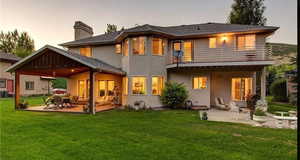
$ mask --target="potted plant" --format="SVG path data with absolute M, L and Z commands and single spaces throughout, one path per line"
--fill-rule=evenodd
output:
M 262 109 L 258 108 L 257 109 L 256 108 L 253 116 L 253 120 L 260 123 L 263 123 L 267 121 L 266 118 L 266 114 Z

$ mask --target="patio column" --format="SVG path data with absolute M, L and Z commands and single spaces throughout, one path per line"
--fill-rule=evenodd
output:
M 90 82 L 89 85 L 90 83 L 89 89 L 90 87 L 89 92 L 89 108 L 90 114 L 95 114 L 95 106 L 94 91 L 94 86 L 95 72 L 92 70 L 90 70 L 89 77 Z
M 20 74 L 17 70 L 15 73 L 15 98 L 14 96 L 15 100 L 15 110 L 18 109 L 18 105 L 20 100 Z
M 260 76 L 261 76 L 260 80 L 261 86 L 261 90 L 260 88 L 261 94 L 261 99 L 265 99 L 266 95 L 266 68 L 264 67 L 261 72 Z

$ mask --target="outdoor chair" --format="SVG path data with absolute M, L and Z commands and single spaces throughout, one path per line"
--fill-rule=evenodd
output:
M 63 108 L 63 102 L 62 97 L 58 96 L 53 96 L 53 102 L 57 109 L 62 108 Z
M 224 102 L 222 98 L 218 97 L 216 97 L 215 100 L 216 105 L 218 109 L 225 110 L 230 110 L 230 107 L 226 104 Z

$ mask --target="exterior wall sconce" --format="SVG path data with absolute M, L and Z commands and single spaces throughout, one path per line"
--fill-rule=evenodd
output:
M 228 39 L 228 37 L 224 36 L 222 36 L 221 39 L 223 43 L 227 43 L 226 42 Z
M 76 70 L 72 69 L 71 68 L 71 72 L 74 72 Z

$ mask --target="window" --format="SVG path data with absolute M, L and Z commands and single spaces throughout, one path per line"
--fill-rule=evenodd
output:
M 232 100 L 241 101 L 245 101 L 247 97 L 248 96 L 252 94 L 252 78 L 232 78 L 232 88 L 231 92 L 232 96 Z
M 146 78 L 144 77 L 132 77 L 132 94 L 136 94 L 145 95 L 146 93 Z
M 26 81 L 25 84 L 25 89 L 28 90 L 34 90 L 34 82 L 32 81 Z
M 123 49 L 123 54 L 124 56 L 128 56 L 128 49 L 129 43 L 127 38 L 124 42 Z
M 237 49 L 240 50 L 251 50 L 255 49 L 255 35 L 241 35 L 243 36 L 238 36 L 237 39 Z
M 107 82 L 107 88 L 108 92 L 107 90 L 108 96 L 113 96 L 114 94 L 115 85 L 114 81 L 110 80 L 108 81 Z
M 142 55 L 146 54 L 145 53 L 145 37 L 135 37 L 137 38 L 133 38 L 132 40 L 133 54 Z
M 115 53 L 120 54 L 121 54 L 121 44 L 116 44 L 115 47 Z
M 155 95 L 161 95 L 161 93 L 163 86 L 163 77 L 155 76 L 153 77 L 152 78 L 152 94 Z
M 183 60 L 184 62 L 188 62 L 192 61 L 192 41 L 185 41 L 184 43 L 184 47 Z
M 123 83 L 122 87 L 123 85 L 123 95 L 128 95 L 128 78 L 127 77 L 123 77 L 122 82 L 123 80 L 122 84 Z
M 83 80 L 78 80 L 78 96 L 81 98 L 85 98 L 86 89 L 85 88 L 85 81 Z
M 6 88 L 6 80 L 5 79 L 1 79 L 0 82 L 0 88 Z
M 90 57 L 92 56 L 91 48 L 90 47 L 86 47 L 84 48 L 80 48 L 80 54 L 85 56 Z
M 203 89 L 207 88 L 207 77 L 199 76 L 195 76 L 197 77 L 193 77 L 193 89 Z
M 152 54 L 155 55 L 163 55 L 164 53 L 164 44 L 163 39 L 159 38 L 153 38 L 152 41 Z
M 90 81 L 88 80 L 86 80 L 86 87 L 87 85 L 86 89 L 87 87 L 86 94 L 87 96 L 86 97 L 88 98 L 90 94 L 89 92 L 90 88 Z
M 106 94 L 106 81 L 103 80 L 99 80 L 98 83 L 98 93 L 100 94 L 97 94 L 101 97 L 104 97 Z
M 179 42 L 174 42 L 173 45 L 173 49 L 174 51 L 178 51 L 181 50 L 181 43 Z
M 216 42 L 217 42 L 216 38 L 209 38 L 209 48 L 216 48 Z

